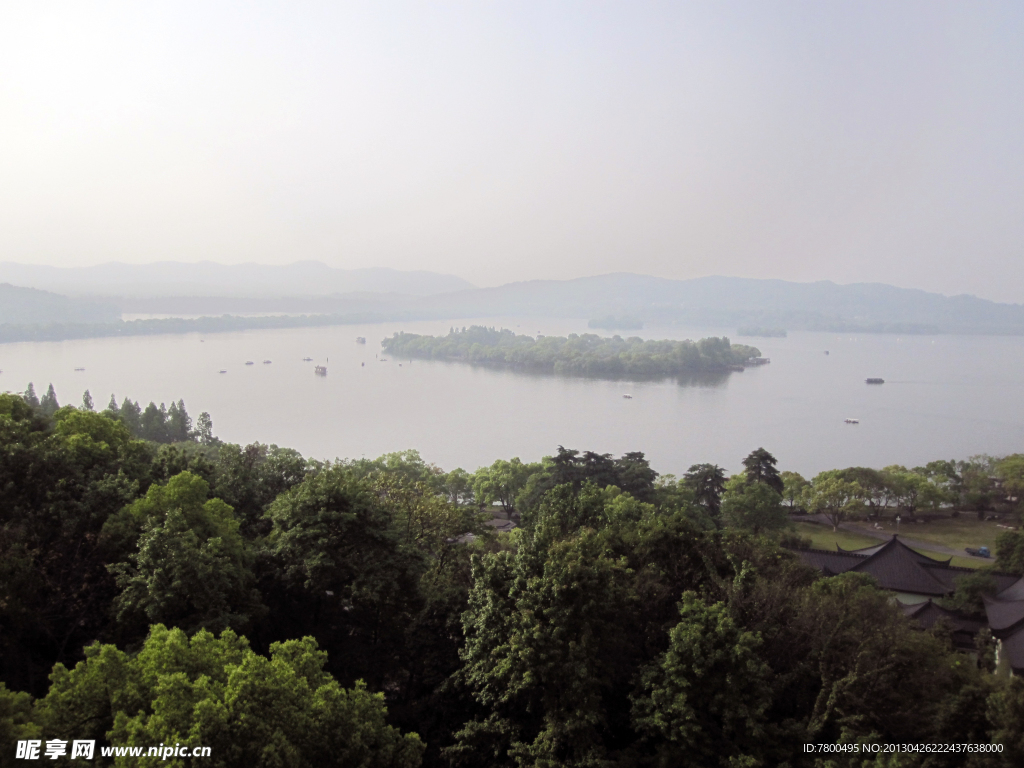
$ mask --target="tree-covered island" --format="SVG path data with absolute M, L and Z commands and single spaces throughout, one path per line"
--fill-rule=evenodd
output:
M 496 330 L 492 327 L 473 326 L 468 328 L 453 329 L 445 336 L 429 336 L 402 332 L 384 340 L 381 345 L 386 353 L 401 357 L 434 359 L 506 367 L 530 371 L 608 377 L 643 377 L 676 376 L 727 371 L 761 355 L 753 346 L 733 344 L 726 337 L 712 337 L 699 340 L 644 340 L 638 337 L 602 337 L 595 334 L 571 334 L 567 337 L 519 335 L 507 329 Z

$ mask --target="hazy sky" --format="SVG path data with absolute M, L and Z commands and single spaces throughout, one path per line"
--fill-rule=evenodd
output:
M 453 272 L 481 286 L 532 278 L 564 278 L 622 270 L 679 278 L 719 274 L 804 280 L 873 281 L 1024 302 L 1024 2 L 1001 2 L 597 2 L 279 2 L 50 3 L 5 1 L 0 6 L 0 260 L 68 265 L 163 260 L 282 263 L 313 258 L 340 267 L 385 266 Z

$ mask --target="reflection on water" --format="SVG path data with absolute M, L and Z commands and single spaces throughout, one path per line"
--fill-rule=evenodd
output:
M 1024 339 L 1012 337 L 926 337 L 862 336 L 791 332 L 788 338 L 755 340 L 772 364 L 738 373 L 667 380 L 611 380 L 513 371 L 437 361 L 381 359 L 379 341 L 399 330 L 444 335 L 456 321 L 445 320 L 201 335 L 194 334 L 0 345 L 0 389 L 22 391 L 31 380 L 40 393 L 52 381 L 62 404 L 78 404 L 86 387 L 101 408 L 111 395 L 160 403 L 184 398 L 192 415 L 209 410 L 219 437 L 236 442 L 274 442 L 318 458 L 373 456 L 389 451 L 417 447 L 426 459 L 449 469 L 459 465 L 471 470 L 502 456 L 535 460 L 562 445 L 617 454 L 641 449 L 660 472 L 680 474 L 695 462 L 716 462 L 735 472 L 747 452 L 762 445 L 778 456 L 781 468 L 810 473 L 835 466 L 904 464 L 912 466 L 934 459 L 1024 451 Z M 477 323 L 548 335 L 588 332 L 585 320 L 459 319 L 458 326 Z M 644 338 L 694 338 L 732 334 L 735 329 L 646 328 Z M 885 378 L 884 386 L 865 385 L 867 377 Z M 314 376 L 314 365 L 326 365 L 327 377 Z M 247 361 L 271 360 L 273 364 L 246 366 Z
M 414 361 L 426 363 L 475 368 L 496 372 L 511 373 L 518 377 L 529 377 L 550 378 L 566 380 L 599 381 L 609 381 L 621 383 L 672 383 L 678 386 L 703 387 L 721 387 L 727 383 L 731 372 L 715 371 L 705 371 L 682 375 L 672 375 L 654 374 L 650 375 L 632 374 L 601 375 L 582 372 L 551 371 L 546 369 L 515 365 L 474 361 L 468 362 L 411 358 L 406 365 Z M 403 362 L 407 359 L 401 358 Z

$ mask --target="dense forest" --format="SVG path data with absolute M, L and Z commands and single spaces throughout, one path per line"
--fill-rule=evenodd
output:
M 515 333 L 510 330 L 474 326 L 451 330 L 447 336 L 437 337 L 400 332 L 382 342 L 383 351 L 396 356 L 451 360 L 480 364 L 504 366 L 526 370 L 597 376 L 630 377 L 674 376 L 727 371 L 761 354 L 755 347 L 731 344 L 727 338 L 706 338 L 699 341 L 646 340 L 636 337 L 624 339 L 619 336 L 607 338 L 592 334 L 572 334 L 567 337 L 542 336 L 534 337 Z
M 197 766 L 461 766 L 618 768 L 800 766 L 1017 766 L 1024 761 L 1024 681 L 990 675 L 990 658 L 954 652 L 948 632 L 917 630 L 869 577 L 853 572 L 825 579 L 792 553 L 802 542 L 787 531 L 789 506 L 842 515 L 943 504 L 1013 507 L 1024 489 L 1024 456 L 935 463 L 919 468 L 843 469 L 806 479 L 782 470 L 765 449 L 753 450 L 733 477 L 711 464 L 694 465 L 682 478 L 658 474 L 639 451 L 616 457 L 562 448 L 538 463 L 501 459 L 472 473 L 429 466 L 413 450 L 370 459 L 319 462 L 274 445 L 232 445 L 191 429 L 182 402 L 166 410 L 164 443 L 138 438 L 138 404 L 52 408 L 27 396 L 0 395 L 0 766 L 16 765 L 12 744 L 19 739 L 95 739 L 100 745 L 196 744 L 213 749 Z M 804 744 L 995 743 L 1000 754 L 805 753 Z M 1000 536 L 997 568 L 1024 574 L 1024 534 L 1008 532 Z M 59 759 L 58 765 L 130 764 L 98 756 L 94 761 Z M 494 527 L 495 518 L 519 522 L 511 532 Z M 193 765 L 189 758 L 173 758 L 166 765 Z

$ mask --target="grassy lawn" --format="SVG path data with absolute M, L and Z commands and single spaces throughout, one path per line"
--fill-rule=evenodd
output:
M 831 550 L 835 550 L 837 544 L 844 549 L 851 550 L 874 546 L 884 543 L 883 541 L 841 530 L 834 533 L 830 527 L 811 523 L 798 522 L 793 525 L 798 535 L 812 539 L 812 548 Z
M 988 546 L 994 556 L 996 536 L 1007 529 L 997 527 L 997 523 L 993 521 L 980 521 L 973 515 L 965 515 L 958 518 L 941 518 L 925 523 L 900 523 L 900 533 L 906 537 L 924 542 L 942 545 L 961 552 L 967 547 Z M 882 523 L 884 531 L 888 533 L 895 532 L 895 524 L 887 521 Z
M 965 521 L 961 519 L 936 521 L 924 524 L 900 525 L 900 533 L 912 539 L 955 547 L 959 541 L 956 537 L 969 537 L 965 540 L 975 541 L 975 536 L 982 537 L 992 527 L 997 533 L 1003 531 L 990 522 L 986 523 L 975 520 Z M 846 531 L 833 532 L 830 527 L 811 523 L 795 523 L 794 528 L 799 535 L 811 539 L 813 548 L 835 550 L 837 544 L 847 550 L 866 548 L 885 543 L 881 540 Z M 986 562 L 964 557 L 952 556 L 951 566 L 974 568 L 983 567 Z M 943 561 L 951 555 L 920 548 L 924 554 Z M 979 546 L 987 543 L 994 552 L 994 532 L 989 539 L 978 538 Z M 885 533 L 895 532 L 895 526 L 887 527 Z

